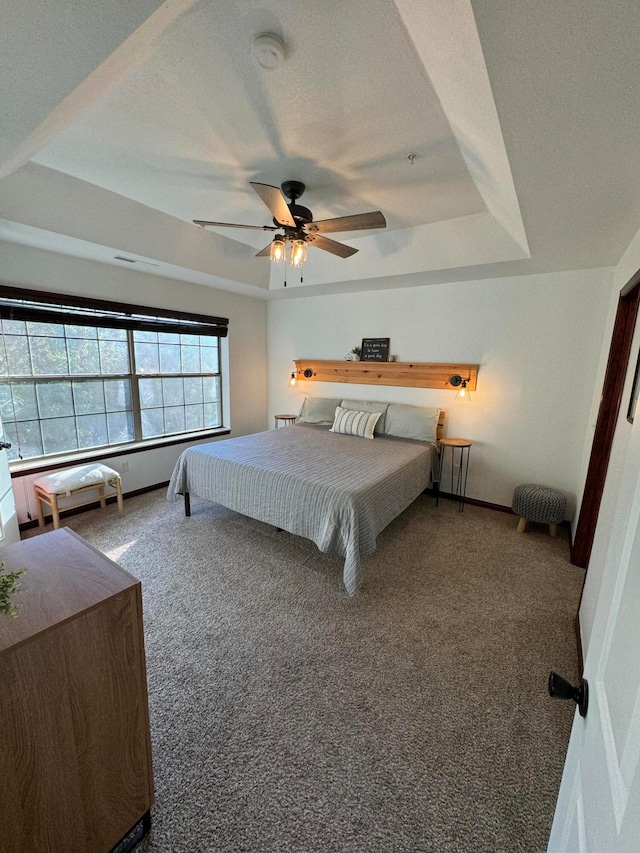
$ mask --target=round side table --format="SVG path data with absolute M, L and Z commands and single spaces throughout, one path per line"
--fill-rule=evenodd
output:
M 451 451 L 451 495 L 452 499 L 457 500 L 459 505 L 459 512 L 463 512 L 466 493 L 466 487 L 469 463 L 470 449 L 473 443 L 467 439 L 459 438 L 445 438 L 440 440 L 440 464 L 439 468 L 440 478 L 436 503 L 437 507 L 439 504 L 439 499 L 444 463 L 445 452 L 448 447 Z M 454 463 L 456 450 L 460 450 L 458 469 L 454 487 Z
M 295 423 L 297 415 L 293 414 L 277 414 L 274 416 L 275 420 L 275 428 L 277 429 L 282 422 L 286 427 L 287 426 Z

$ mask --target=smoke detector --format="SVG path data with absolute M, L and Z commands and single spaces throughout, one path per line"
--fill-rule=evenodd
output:
M 285 60 L 285 46 L 281 39 L 273 34 L 265 33 L 258 35 L 253 39 L 251 47 L 251 54 L 256 64 L 265 69 L 272 70 L 281 66 Z

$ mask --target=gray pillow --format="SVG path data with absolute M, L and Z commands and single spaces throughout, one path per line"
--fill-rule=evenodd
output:
M 301 411 L 297 418 L 297 423 L 321 424 L 331 426 L 334 421 L 336 408 L 340 405 L 340 400 L 332 398 L 305 398 Z
M 377 434 L 384 434 L 385 428 L 385 417 L 389 404 L 385 402 L 355 400 L 343 399 L 339 404 L 342 408 L 355 411 L 380 413 L 381 415 L 376 424 L 374 432 Z
M 388 406 L 385 423 L 385 434 L 405 438 L 431 442 L 436 441 L 436 431 L 440 409 L 433 407 L 422 407 L 392 403 Z

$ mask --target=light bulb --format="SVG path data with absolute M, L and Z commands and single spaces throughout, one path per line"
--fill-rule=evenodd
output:
M 297 383 L 297 380 L 296 376 L 294 372 L 291 372 L 291 377 L 289 381 L 289 386 L 294 388 Z
M 461 401 L 466 402 L 470 402 L 471 398 L 471 393 L 467 387 L 467 381 L 465 378 L 462 382 L 460 387 L 455 396 L 455 399 Z
M 270 250 L 270 258 L 273 262 L 277 263 L 284 262 L 286 255 L 286 245 L 282 236 L 276 235 L 273 239 Z
M 290 262 L 293 267 L 301 267 L 307 259 L 307 245 L 305 241 L 301 239 L 296 239 L 292 241 L 290 256 Z

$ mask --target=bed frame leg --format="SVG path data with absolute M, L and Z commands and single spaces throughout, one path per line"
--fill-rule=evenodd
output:
M 189 492 L 185 492 L 183 496 L 184 498 L 185 516 L 190 517 L 191 513 L 190 502 L 190 497 Z

